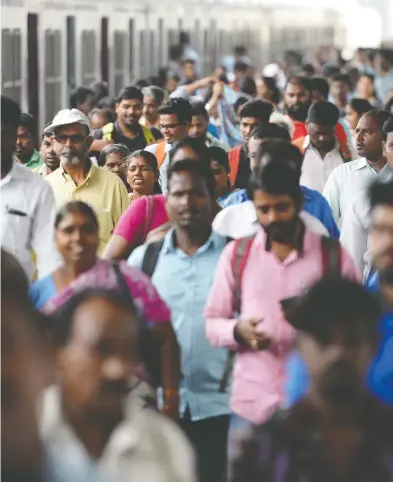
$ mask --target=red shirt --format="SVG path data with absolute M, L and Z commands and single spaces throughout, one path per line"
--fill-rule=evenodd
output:
M 305 122 L 301 122 L 291 119 L 294 125 L 295 129 L 292 137 L 292 141 L 294 141 L 299 138 L 302 137 L 306 137 L 308 134 L 307 128 Z M 338 141 L 342 144 L 344 144 L 344 143 L 348 145 L 348 139 L 343 127 L 340 123 L 336 123 L 336 129 L 335 134 Z

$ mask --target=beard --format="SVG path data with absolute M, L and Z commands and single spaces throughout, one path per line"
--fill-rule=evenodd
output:
M 287 114 L 295 121 L 303 122 L 307 121 L 308 111 L 311 105 L 311 102 L 307 102 L 306 104 L 302 103 L 297 104 L 293 106 L 285 106 Z
M 291 242 L 295 237 L 298 225 L 298 218 L 297 216 L 292 219 L 288 221 L 280 221 L 274 222 L 267 226 L 262 226 L 267 235 L 270 240 L 278 243 L 285 244 Z
M 72 151 L 65 152 L 60 154 L 59 158 L 61 163 L 63 167 L 79 165 L 82 161 L 83 155 L 79 152 L 74 150 Z

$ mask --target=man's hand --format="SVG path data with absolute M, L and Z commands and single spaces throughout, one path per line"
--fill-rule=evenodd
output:
M 264 349 L 268 347 L 270 343 L 270 338 L 263 333 L 257 331 L 257 327 L 260 322 L 262 322 L 262 319 L 249 319 L 251 320 L 239 321 L 236 325 L 234 330 L 235 338 L 248 346 L 252 351 L 258 351 Z

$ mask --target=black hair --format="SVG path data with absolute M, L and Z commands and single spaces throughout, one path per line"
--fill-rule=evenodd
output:
M 133 80 L 131 87 L 137 88 L 137 89 L 141 90 L 144 88 L 148 87 L 150 84 L 149 80 L 144 78 L 141 78 Z
M 143 149 L 132 152 L 125 161 L 127 169 L 132 158 L 141 158 L 145 160 L 148 164 L 155 174 L 159 176 L 160 170 L 159 172 L 158 162 L 156 156 L 152 153 Z M 153 189 L 153 194 L 162 194 L 161 186 L 158 179 L 154 182 Z
M 275 139 L 266 139 L 259 147 L 257 157 L 259 161 L 265 159 L 269 162 L 280 162 L 287 163 L 291 168 L 297 172 L 300 180 L 303 161 L 303 156 L 298 147 L 297 147 L 289 141 L 277 138 Z
M 11 254 L 2 248 L 1 249 L 1 298 L 8 296 L 12 298 L 23 299 L 27 300 L 29 288 L 29 282 L 25 273 L 25 272 L 17 259 Z
M 298 172 L 291 167 L 288 162 L 278 159 L 274 162 L 270 162 L 265 165 L 260 165 L 252 172 L 247 191 L 249 199 L 253 199 L 255 191 L 261 190 L 272 195 L 287 195 L 291 197 L 299 209 L 303 200 L 303 194 L 299 182 L 300 177 Z
M 70 97 L 70 107 L 73 108 L 77 109 L 78 108 L 78 104 L 84 103 L 87 99 L 90 96 L 94 98 L 95 94 L 93 90 L 89 88 L 83 87 L 78 87 L 77 89 L 73 91 Z
M 211 157 L 209 149 L 206 145 L 201 139 L 189 137 L 187 137 L 175 143 L 170 151 L 169 156 L 169 165 L 173 164 L 173 159 L 176 155 L 177 151 L 183 148 L 189 148 L 195 152 L 200 162 L 210 167 Z
M 259 140 L 270 138 L 281 139 L 289 142 L 291 141 L 291 137 L 289 133 L 287 128 L 282 127 L 275 123 L 270 123 L 266 124 L 263 124 L 254 129 L 249 137 Z
M 370 187 L 368 192 L 370 203 L 372 209 L 379 205 L 389 205 L 393 207 L 393 181 L 391 181 L 384 183 L 377 181 L 372 183 Z
M 129 150 L 125 145 L 121 144 L 108 144 L 100 153 L 100 155 L 98 161 L 99 166 L 102 167 L 105 165 L 107 156 L 113 153 L 117 153 L 121 154 L 122 158 L 124 159 L 130 155 L 130 151 Z
M 339 112 L 337 107 L 333 103 L 326 101 L 320 101 L 312 104 L 309 109 L 307 118 L 310 123 L 314 123 L 318 125 L 329 126 L 335 126 L 339 119 Z
M 92 90 L 94 91 L 94 95 L 95 99 L 97 102 L 106 97 L 110 95 L 109 94 L 108 83 L 104 81 L 97 81 L 99 82 L 94 82 L 91 86 Z
M 76 293 L 62 306 L 53 314 L 53 321 L 51 329 L 51 337 L 57 346 L 65 346 L 69 341 L 72 330 L 73 318 L 76 311 L 81 304 L 89 300 L 100 298 L 106 300 L 134 316 L 138 317 L 138 312 L 134 303 L 131 297 L 124 294 L 117 290 L 113 289 L 109 290 L 104 288 L 86 288 Z
M 269 123 L 270 116 L 273 110 L 273 106 L 269 103 L 259 99 L 257 100 L 251 100 L 245 103 L 242 107 L 239 114 L 240 118 L 251 117 L 259 119 L 263 123 Z
M 114 97 L 108 96 L 103 98 L 98 101 L 98 107 L 101 109 L 114 109 L 116 105 L 116 100 Z
M 302 331 L 308 332 L 323 344 L 328 344 L 332 341 L 333 328 L 338 326 L 351 328 L 352 337 L 357 337 L 358 340 L 372 340 L 376 341 L 381 310 L 377 300 L 360 284 L 345 278 L 326 276 L 314 284 L 300 300 L 291 316 L 291 323 Z
M 352 98 L 349 103 L 349 105 L 357 114 L 361 116 L 370 111 L 374 109 L 373 108 L 372 104 L 367 100 L 358 98 Z
M 384 125 L 389 119 L 392 115 L 387 111 L 379 109 L 374 109 L 364 114 L 365 116 L 370 117 L 374 120 L 374 121 L 380 128 L 385 133 L 384 128 L 383 130 Z
M 305 72 L 311 75 L 315 75 L 315 69 L 314 65 L 310 63 L 305 63 L 307 64 L 303 64 L 301 68 L 302 72 Z
M 244 93 L 250 96 L 255 97 L 257 93 L 257 89 L 256 84 L 253 78 L 249 76 L 245 76 L 241 81 L 239 85 L 239 90 Z
M 229 167 L 229 163 L 228 154 L 225 150 L 220 147 L 216 146 L 212 146 L 208 148 L 210 149 L 209 150 L 211 157 L 212 162 L 214 160 L 218 162 L 220 166 L 224 168 L 227 173 L 229 173 L 230 168 Z
M 242 61 L 236 61 L 234 65 L 234 71 L 245 72 L 249 69 L 250 66 L 246 63 Z
M 99 228 L 99 224 L 96 216 L 92 208 L 87 204 L 81 201 L 74 200 L 76 201 L 71 201 L 63 205 L 58 212 L 56 216 L 54 226 L 56 230 L 59 225 L 64 219 L 67 215 L 75 213 L 82 214 L 88 218 L 93 224 L 97 230 L 97 233 Z
M 327 99 L 329 95 L 329 91 L 330 89 L 328 81 L 323 77 L 316 76 L 309 79 L 311 91 L 317 91 L 321 93 L 325 99 Z
M 208 192 L 212 198 L 214 198 L 215 186 L 215 182 L 213 174 L 210 165 L 208 166 L 204 163 L 200 162 L 196 162 L 190 159 L 186 159 L 174 163 L 169 166 L 167 175 L 168 183 L 168 190 L 170 193 L 170 182 L 174 174 L 179 172 L 184 171 L 192 172 L 205 181 Z
M 351 83 L 350 78 L 347 74 L 343 73 L 342 73 L 335 75 L 332 79 L 332 83 L 335 82 L 341 82 L 347 84 L 348 87 L 351 88 Z
M 246 47 L 242 45 L 237 45 L 239 46 L 235 46 L 234 51 L 235 54 L 238 55 L 242 55 L 242 56 L 246 54 Z
M 292 76 L 287 80 L 285 91 L 289 84 L 290 85 L 296 85 L 300 86 L 304 88 L 311 94 L 311 83 L 309 78 L 304 76 Z
M 20 124 L 21 116 L 21 112 L 19 104 L 12 99 L 6 96 L 1 95 L 1 122 L 5 125 L 11 126 L 16 128 Z
M 270 94 L 270 99 L 272 103 L 276 105 L 280 103 L 281 97 L 281 92 L 276 83 L 276 79 L 274 77 L 264 76 L 263 75 L 262 80 L 266 86 Z
M 51 132 L 47 132 L 46 129 L 48 127 L 52 124 L 52 122 L 48 122 L 50 123 L 45 124 L 42 134 L 41 139 L 42 137 L 42 141 L 44 138 L 48 138 L 51 137 L 53 133 Z
M 236 100 L 233 106 L 235 113 L 238 113 L 240 108 L 245 104 L 249 101 L 248 100 L 247 98 L 243 96 L 239 96 Z
M 168 102 L 162 105 L 158 111 L 159 115 L 176 115 L 179 123 L 191 123 L 192 119 L 192 106 L 190 102 L 182 98 L 170 98 Z
M 124 88 L 119 92 L 119 94 L 117 100 L 118 104 L 122 102 L 124 100 L 137 100 L 143 103 L 143 94 L 140 88 L 139 88 L 135 86 L 129 86 Z
M 388 133 L 393 132 L 393 115 L 390 115 L 388 119 L 387 119 L 383 125 L 383 131 L 385 135 L 385 137 Z
M 115 121 L 115 117 L 112 111 L 108 109 L 95 108 L 91 110 L 88 115 L 89 119 L 90 119 L 95 115 L 100 115 L 104 116 L 105 119 L 107 124 Z
M 326 78 L 331 78 L 341 73 L 341 69 L 338 65 L 334 64 L 332 64 L 326 63 L 322 68 L 322 75 Z
M 163 102 L 165 97 L 165 93 L 163 89 L 159 87 L 154 85 L 150 85 L 150 86 L 143 88 L 142 92 L 144 96 L 146 96 L 153 97 L 155 102 L 159 107 Z
M 34 118 L 31 114 L 26 113 L 22 113 L 19 125 L 26 128 L 30 134 L 34 142 L 36 142 L 35 141 L 37 137 L 37 124 Z
M 393 114 L 392 110 L 393 104 L 393 95 L 386 104 L 385 103 L 384 110 L 385 110 L 392 114 Z
M 196 102 L 192 104 L 192 116 L 201 116 L 205 119 L 208 120 L 209 118 L 208 113 L 203 102 Z

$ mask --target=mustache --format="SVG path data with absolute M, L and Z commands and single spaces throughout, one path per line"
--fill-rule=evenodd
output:
M 59 157 L 60 161 L 64 164 L 79 164 L 83 158 L 83 156 L 79 151 L 73 150 L 68 150 L 70 151 L 62 152 Z

